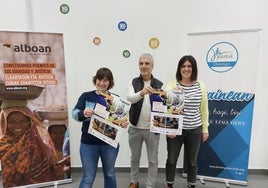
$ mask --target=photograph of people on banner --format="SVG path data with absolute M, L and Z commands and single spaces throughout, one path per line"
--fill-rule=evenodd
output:
M 107 93 L 101 92 L 97 102 L 96 104 L 90 103 L 86 104 L 87 108 L 93 108 L 94 110 L 94 114 L 91 119 L 89 128 L 88 132 L 93 135 L 97 137 L 107 143 L 116 148 L 119 142 L 121 133 L 122 133 L 123 129 L 121 126 L 121 122 L 128 118 L 128 114 L 131 104 L 130 102 L 110 93 Z M 105 105 L 106 103 L 106 106 L 102 105 L 104 101 Z M 92 106 L 95 105 L 94 107 Z
M 164 91 L 160 90 L 154 92 L 151 97 L 152 99 L 152 107 L 151 118 L 150 131 L 153 132 L 164 134 L 172 134 L 181 135 L 182 130 L 182 126 L 183 116 L 180 112 L 183 110 L 184 100 L 184 94 L 183 90 L 170 90 Z
M 2 56 L 0 62 L 0 155 L 2 174 L 2 181 L 3 187 L 34 186 L 39 187 L 52 185 L 56 182 L 59 184 L 71 182 L 71 164 L 70 151 L 69 144 L 68 129 L 68 112 L 66 82 L 63 40 L 63 35 L 55 33 L 14 32 L 4 31 L 0 31 L 0 40 L 4 45 L 1 46 Z

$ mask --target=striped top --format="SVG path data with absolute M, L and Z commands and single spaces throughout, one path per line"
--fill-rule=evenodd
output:
M 185 86 L 180 84 L 176 85 L 183 88 L 185 93 L 184 105 L 183 114 L 183 129 L 194 129 L 202 125 L 201 119 L 200 106 L 201 101 L 202 97 L 202 93 L 199 82 L 196 82 L 194 85 L 190 86 Z
M 193 129 L 199 127 L 197 126 L 202 126 L 202 132 L 204 133 L 208 133 L 208 128 L 209 124 L 208 121 L 209 117 L 208 106 L 208 101 L 206 88 L 205 84 L 201 81 L 197 81 L 194 85 L 190 86 L 185 86 L 180 84 L 175 80 L 173 80 L 168 83 L 166 88 L 167 90 L 171 90 L 179 86 L 183 88 L 185 92 L 184 110 L 183 113 L 184 117 L 183 124 L 183 129 Z

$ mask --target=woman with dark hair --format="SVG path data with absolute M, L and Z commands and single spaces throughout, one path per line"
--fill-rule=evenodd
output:
M 207 140 L 209 135 L 208 132 L 208 102 L 206 88 L 205 84 L 201 81 L 197 80 L 198 70 L 196 61 L 194 57 L 190 55 L 186 55 L 181 58 L 178 64 L 176 75 L 176 80 L 170 81 L 167 86 L 167 90 L 183 90 L 185 94 L 184 104 L 184 108 L 177 113 L 183 114 L 183 126 L 182 135 L 167 135 L 167 150 L 168 152 L 166 164 L 166 179 L 168 188 L 173 188 L 177 161 L 179 156 L 182 145 L 184 144 L 184 150 L 186 159 L 187 175 L 187 183 L 189 188 L 194 188 L 195 186 L 197 175 L 197 157 L 201 143 Z
M 96 74 L 93 78 L 93 82 L 96 88 L 96 89 L 91 91 L 85 92 L 80 96 L 77 103 L 72 111 L 72 115 L 74 119 L 82 123 L 82 133 L 80 147 L 80 155 L 83 169 L 82 176 L 80 183 L 79 188 L 92 188 L 97 171 L 98 163 L 99 158 L 101 158 L 103 168 L 104 178 L 104 188 L 116 188 L 116 181 L 115 168 L 114 168 L 119 149 L 119 146 L 115 148 L 98 138 L 88 133 L 89 125 L 91 117 L 94 112 L 94 107 L 97 102 L 107 107 L 107 102 L 104 96 L 100 93 L 107 93 L 114 85 L 114 80 L 112 72 L 107 68 L 104 67 L 99 69 Z M 120 124 L 123 128 L 126 128 L 128 124 L 128 118 Z
M 56 175 L 61 168 L 56 166 L 56 154 L 54 144 L 51 139 L 50 136 L 44 126 L 31 111 L 28 107 L 10 107 L 1 109 L 0 123 L 1 127 L 0 138 L 0 156 L 2 168 L 2 179 L 4 188 L 48 182 L 58 180 L 57 175 Z

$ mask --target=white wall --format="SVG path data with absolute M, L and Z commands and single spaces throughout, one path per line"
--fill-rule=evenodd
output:
M 268 56 L 268 23 L 268 0 L 226 0 L 222 1 L 216 0 L 206 0 L 200 1 L 192 0 L 184 1 L 172 0 L 168 1 L 142 0 L 100 0 L 96 1 L 72 0 L 41 0 L 37 1 L 31 0 L 0 0 L 0 30 L 9 31 L 20 31 L 55 32 L 64 34 L 65 59 L 67 75 L 68 103 L 70 112 L 83 91 L 94 89 L 90 80 L 100 66 L 107 66 L 113 71 L 115 78 L 115 86 L 113 91 L 125 98 L 128 81 L 139 74 L 137 63 L 138 57 L 141 53 L 150 52 L 155 58 L 154 75 L 165 83 L 169 80 L 174 78 L 176 66 L 180 57 L 186 54 L 187 40 L 187 33 L 249 29 L 262 29 L 262 43 L 259 61 L 252 62 L 252 66 L 258 66 L 258 76 L 256 82 L 257 86 L 249 165 L 249 169 L 268 169 L 268 149 L 265 145 L 268 128 L 267 124 L 268 100 L 266 94 L 268 90 L 268 67 L 266 60 Z M 79 154 L 80 130 L 81 125 L 73 120 L 70 115 L 69 122 L 71 134 L 72 167 L 81 167 Z M 127 132 L 121 138 L 120 144 L 121 146 L 117 162 L 117 167 L 129 167 L 130 155 L 128 144 L 128 137 Z M 164 136 L 161 136 L 159 152 L 159 167 L 164 167 L 166 158 L 166 145 Z M 152 50 L 148 46 L 148 40 L 153 37 L 157 37 L 160 41 L 160 48 Z M 124 32 L 117 30 L 118 21 L 127 21 L 128 29 Z M 59 8 L 61 4 L 69 4 L 70 12 L 65 15 L 60 13 Z M 96 36 L 100 37 L 103 42 L 98 46 L 93 45 L 92 40 Z M 126 49 L 130 50 L 131 54 L 130 58 L 123 58 L 122 51 Z M 144 153 L 140 164 L 146 168 L 148 162 Z M 179 166 L 182 164 L 181 159 Z

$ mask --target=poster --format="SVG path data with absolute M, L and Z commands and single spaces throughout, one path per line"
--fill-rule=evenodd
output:
M 170 134 L 181 135 L 182 131 L 183 116 L 184 115 L 180 114 L 183 110 L 184 100 L 184 94 L 183 90 L 168 90 L 166 91 L 157 91 L 151 96 L 152 100 L 152 108 L 150 124 L 150 131 L 153 132 L 163 134 Z
M 241 30 L 236 32 L 217 32 L 194 34 L 189 35 L 189 50 L 193 56 L 197 59 L 199 70 L 199 79 L 204 81 L 207 87 L 209 106 L 209 138 L 207 142 L 201 144 L 198 160 L 199 174 L 200 179 L 217 181 L 226 183 L 228 187 L 228 183 L 247 185 L 248 165 L 252 124 L 255 96 L 257 65 L 259 55 L 260 41 L 260 36 L 258 31 L 246 31 Z
M 94 103 L 90 103 L 86 104 L 86 108 L 93 108 L 94 110 L 94 115 L 91 117 L 90 124 L 88 132 L 93 135 L 107 143 L 116 148 L 117 147 L 120 140 L 121 133 L 125 130 L 120 125 L 122 121 L 128 119 L 128 114 L 131 104 L 130 102 L 110 93 L 101 92 L 100 95 L 99 102 L 98 100 L 94 107 L 93 104 Z
M 0 138 L 0 156 L 2 171 L 2 177 L 3 187 L 17 187 L 21 186 L 26 187 L 39 187 L 51 185 L 71 182 L 70 159 L 67 98 L 65 68 L 63 40 L 63 35 L 59 33 L 16 32 L 2 31 L 0 33 L 0 98 L 1 112 L 0 121 L 1 125 Z

